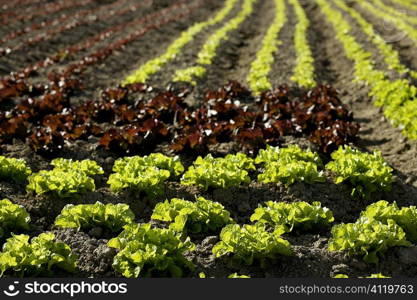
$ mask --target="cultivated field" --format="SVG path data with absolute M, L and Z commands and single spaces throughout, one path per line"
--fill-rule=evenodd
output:
M 417 0 L 199 0 L 0 0 L 0 200 L 0 222 L 0 271 L 2 276 L 105 277 L 294 277 L 364 277 L 376 274 L 392 277 L 413 277 L 417 276 Z

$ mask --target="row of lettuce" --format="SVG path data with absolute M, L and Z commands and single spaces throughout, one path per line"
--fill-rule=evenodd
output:
M 375 99 L 375 105 L 383 108 L 384 115 L 396 126 L 402 129 L 405 135 L 413 139 L 417 137 L 416 115 L 417 89 L 412 83 L 412 79 L 417 78 L 417 73 L 401 63 L 400 54 L 378 33 L 373 24 L 366 20 L 360 11 L 347 5 L 343 0 L 317 0 L 322 12 L 333 27 L 336 37 L 342 45 L 347 57 L 354 62 L 354 70 L 356 80 L 370 87 L 369 95 Z M 213 26 L 227 20 L 222 26 L 209 35 L 198 54 L 196 60 L 191 66 L 176 71 L 173 80 L 197 84 L 197 80 L 206 75 L 207 69 L 212 63 L 221 44 L 229 39 L 231 32 L 238 29 L 241 25 L 253 12 L 256 1 L 252 0 L 245 0 L 240 4 L 236 1 L 230 0 L 225 2 L 225 7 L 209 20 L 194 25 L 184 32 L 170 47 L 165 54 L 146 63 L 135 71 L 124 80 L 125 84 L 140 82 L 146 82 L 150 76 L 160 71 L 164 65 L 180 56 L 181 50 L 199 34 Z M 256 94 L 271 89 L 272 84 L 269 77 L 275 62 L 276 55 L 282 42 L 279 38 L 280 33 L 287 22 L 287 13 L 286 0 L 274 0 L 275 8 L 275 16 L 265 34 L 260 47 L 250 68 L 247 79 L 252 91 Z M 305 12 L 298 0 L 290 0 L 297 20 L 294 35 L 294 47 L 296 54 L 296 60 L 291 80 L 299 86 L 309 88 L 316 85 L 315 76 L 314 60 L 307 36 L 310 24 Z M 411 24 L 417 23 L 416 19 L 401 13 L 379 0 L 357 2 L 362 9 L 382 20 L 387 21 L 403 32 L 417 45 L 417 31 Z M 368 39 L 377 49 L 388 69 L 395 71 L 397 79 L 392 79 L 389 73 L 382 69 L 378 69 L 371 53 L 364 48 L 355 37 L 352 26 L 342 12 L 346 14 L 355 21 Z M 236 16 L 231 16 L 234 6 L 241 6 Z
M 168 48 L 165 53 L 160 56 L 148 61 L 143 65 L 127 77 L 124 81 L 125 84 L 129 84 L 137 82 L 146 82 L 150 76 L 158 72 L 168 63 L 174 60 L 181 52 L 185 46 L 191 42 L 204 30 L 220 23 L 229 15 L 238 1 L 239 0 L 226 0 L 223 8 L 212 17 L 205 21 L 197 23 L 190 27 L 179 36 Z
M 136 224 L 134 214 L 127 204 L 97 204 L 67 205 L 57 217 L 54 226 L 86 230 L 97 226 L 115 234 L 123 230 L 118 237 L 110 240 L 108 246 L 118 250 L 113 263 L 114 269 L 127 277 L 150 276 L 187 276 L 193 272 L 194 264 L 186 258 L 186 253 L 194 250 L 195 246 L 187 234 L 220 232 L 220 242 L 213 247 L 213 254 L 217 257 L 230 256 L 232 260 L 249 265 L 256 263 L 265 264 L 271 259 L 293 254 L 290 243 L 281 236 L 294 230 L 308 231 L 327 226 L 334 221 L 333 213 L 318 202 L 310 204 L 306 202 L 287 203 L 270 201 L 257 208 L 250 219 L 255 224 L 237 225 L 223 205 L 200 197 L 193 202 L 175 198 L 155 205 L 151 219 L 166 223 L 168 228 L 156 228 L 149 224 Z M 158 153 L 143 157 L 127 157 L 116 160 L 108 181 L 111 191 L 118 192 L 128 189 L 144 192 L 151 197 L 161 195 L 165 180 L 176 180 L 182 175 L 180 182 L 185 185 L 195 185 L 204 190 L 211 188 L 227 188 L 248 183 L 255 174 L 260 182 L 281 182 L 287 185 L 300 181 L 311 183 L 326 181 L 324 169 L 332 171 L 335 183 L 349 182 L 354 196 L 367 197 L 377 190 L 389 190 L 392 182 L 392 170 L 383 160 L 380 153 L 363 153 L 348 147 L 342 147 L 332 155 L 333 160 L 325 166 L 317 153 L 294 146 L 283 148 L 270 147 L 262 151 L 253 159 L 241 153 L 216 159 L 210 155 L 198 158 L 186 171 L 178 157 L 168 157 Z M 365 261 L 374 263 L 378 262 L 378 254 L 393 246 L 408 246 L 417 241 L 416 232 L 417 212 L 415 207 L 399 208 L 394 204 L 381 201 L 368 207 L 356 223 L 335 225 L 332 230 L 332 237 L 328 249 L 332 251 L 341 251 L 364 256 Z M 53 169 L 32 174 L 24 161 L 19 159 L 0 157 L 0 176 L 2 180 L 28 181 L 27 190 L 39 194 L 66 198 L 70 198 L 95 189 L 95 176 L 103 174 L 103 170 L 94 160 L 75 161 L 60 158 L 52 161 Z M 54 241 L 53 233 L 45 233 L 30 240 L 29 235 L 13 235 L 6 242 L 0 255 L 0 269 L 3 274 L 41 275 L 50 272 L 56 267 L 69 271 L 75 271 L 76 257 L 66 244 Z M 4 199 L 0 206 L 0 236 L 3 241 L 13 233 L 28 230 L 30 218 L 24 208 Z
M 378 49 L 380 54 L 389 68 L 398 72 L 399 75 L 410 74 L 409 78 L 391 79 L 389 75 L 383 70 L 377 68 L 376 63 L 372 57 L 372 53 L 364 49 L 355 36 L 352 26 L 342 12 L 333 7 L 328 0 L 316 0 L 322 12 L 326 17 L 326 20 L 332 25 L 336 39 L 340 42 L 347 57 L 354 62 L 354 70 L 355 80 L 361 83 L 365 83 L 370 89 L 369 95 L 374 98 L 375 105 L 382 108 L 385 116 L 396 126 L 402 129 L 404 134 L 413 139 L 417 138 L 417 119 L 416 115 L 417 97 L 417 89 L 412 83 L 411 78 L 416 77 L 416 73 L 401 64 L 399 60 L 399 54 L 377 33 L 372 24 L 368 22 L 355 10 L 349 7 L 342 0 L 335 0 L 335 4 L 349 15 L 356 20 L 359 25 L 368 38 Z M 399 29 L 404 31 L 417 44 L 417 31 L 405 20 L 406 16 L 401 16 L 386 12 L 382 9 L 389 9 L 379 0 L 372 0 L 373 4 L 367 1 L 358 1 L 357 3 L 365 10 L 379 18 L 392 23 Z
M 229 40 L 231 32 L 237 30 L 241 25 L 254 11 L 254 6 L 258 0 L 244 0 L 239 11 L 235 16 L 226 21 L 226 23 L 209 36 L 200 50 L 197 55 L 197 59 L 187 68 L 177 70 L 173 78 L 173 81 L 182 82 L 188 82 L 196 85 L 197 83 L 196 79 L 201 79 L 206 75 L 207 69 L 213 62 L 218 52 L 219 47 L 226 41 Z
M 154 153 L 147 156 L 135 156 L 120 158 L 116 160 L 113 166 L 113 173 L 109 175 L 107 183 L 111 191 L 117 193 L 127 190 L 142 193 L 149 197 L 155 197 L 163 195 L 165 184 L 169 181 L 177 181 L 186 186 L 196 186 L 203 190 L 235 187 L 245 184 L 249 184 L 255 176 L 259 182 L 283 184 L 288 186 L 298 182 L 309 184 L 324 182 L 332 180 L 336 184 L 344 183 L 352 188 L 352 196 L 368 199 L 376 192 L 390 191 L 393 180 L 393 170 L 384 160 L 380 152 L 366 153 L 347 146 L 342 146 L 332 154 L 332 160 L 325 165 L 318 154 L 308 149 L 303 149 L 296 145 L 291 145 L 285 148 L 271 147 L 261 150 L 254 159 L 242 153 L 229 154 L 224 157 L 214 157 L 210 154 L 204 157 L 198 157 L 186 171 L 178 156 L 169 157 L 159 153 Z M 75 161 L 70 159 L 59 158 L 52 160 L 51 164 L 54 168 L 33 173 L 24 160 L 0 156 L 0 179 L 13 181 L 28 182 L 26 189 L 29 193 L 64 198 L 71 198 L 96 189 L 95 179 L 104 172 L 102 167 L 92 160 Z
M 207 20 L 193 25 L 182 33 L 169 47 L 164 54 L 145 63 L 126 77 L 123 83 L 128 84 L 140 82 L 145 84 L 151 76 L 161 71 L 166 64 L 181 56 L 182 51 L 186 45 L 193 42 L 198 35 L 205 33 L 210 33 L 197 54 L 197 58 L 186 68 L 177 70 L 173 77 L 173 81 L 186 82 L 196 85 L 206 74 L 218 53 L 219 47 L 230 38 L 232 32 L 238 30 L 254 11 L 254 5 L 259 2 L 256 0 L 227 0 L 219 12 Z M 275 8 L 275 15 L 269 27 L 266 31 L 247 76 L 247 80 L 252 91 L 257 94 L 271 89 L 272 85 L 270 75 L 274 65 L 276 55 L 282 43 L 279 39 L 279 35 L 287 21 L 287 9 L 285 0 L 274 0 Z M 307 33 L 309 26 L 308 18 L 298 0 L 290 0 L 290 4 L 294 7 L 297 19 L 297 24 L 295 30 L 294 43 L 296 51 L 297 59 L 291 80 L 302 87 L 310 88 L 316 85 L 314 77 L 314 61 L 307 37 Z M 225 22 L 212 33 L 209 32 L 212 27 L 222 23 Z M 231 14 L 235 8 L 239 9 L 236 15 Z
M 220 240 L 212 249 L 212 254 L 217 258 L 227 258 L 237 264 L 266 266 L 283 257 L 294 255 L 293 248 L 284 235 L 293 232 L 309 232 L 327 227 L 335 221 L 332 212 L 318 202 L 266 202 L 258 207 L 250 217 L 252 224 L 237 225 L 222 204 L 199 197 L 194 202 L 176 198 L 158 203 L 154 208 L 151 219 L 163 222 L 165 227 L 157 227 L 151 223 L 139 224 L 135 223 L 135 216 L 127 204 L 103 204 L 99 202 L 94 204 L 66 205 L 55 219 L 55 227 L 83 230 L 99 226 L 119 236 L 109 240 L 107 246 L 118 250 L 113 260 L 113 269 L 126 277 L 144 277 L 167 276 L 179 277 L 195 275 L 195 266 L 186 254 L 193 251 L 196 247 L 191 238 L 194 234 L 205 233 L 216 234 L 220 231 Z M 379 201 L 367 206 L 355 223 L 342 223 L 333 226 L 328 244 L 328 252 L 343 251 L 350 255 L 361 256 L 366 263 L 377 264 L 384 253 L 392 247 L 407 247 L 417 243 L 417 208 L 413 206 L 399 208 L 395 202 Z M 7 239 L 0 254 L 0 267 L 1 275 L 43 276 L 52 274 L 57 268 L 70 272 L 76 271 L 77 257 L 66 244 L 55 240 L 54 234 L 50 232 L 44 233 L 30 239 L 29 235 L 12 233 L 29 229 L 30 216 L 23 207 L 5 199 L 0 201 L 1 239 Z

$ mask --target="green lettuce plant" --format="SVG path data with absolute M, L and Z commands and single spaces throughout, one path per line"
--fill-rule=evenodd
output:
M 265 169 L 263 173 L 258 175 L 258 181 L 265 183 L 272 183 L 281 182 L 287 185 L 302 181 L 311 184 L 317 182 L 321 182 L 326 181 L 322 171 L 318 171 L 322 166 L 322 161 L 318 155 L 309 150 L 304 150 L 295 145 L 291 145 L 287 148 L 269 147 L 265 150 L 261 150 L 255 160 L 255 163 L 259 164 L 263 164 Z
M 33 192 L 39 195 L 45 194 L 62 198 L 67 198 L 74 197 L 86 192 L 95 190 L 95 185 L 94 180 L 91 176 L 105 173 L 96 162 L 90 160 L 76 161 L 69 159 L 64 159 L 60 158 L 52 161 L 51 164 L 55 167 L 51 170 L 43 170 L 37 173 L 32 174 L 28 179 L 29 183 L 26 188 L 28 192 Z
M 55 236 L 51 233 L 43 233 L 38 236 L 33 238 L 29 241 L 30 237 L 27 235 L 15 235 L 8 239 L 4 245 L 3 250 L 0 254 L 0 277 L 7 271 L 11 271 L 14 275 L 23 276 L 49 276 L 53 275 L 54 269 L 59 268 L 69 272 L 75 271 L 77 256 L 72 253 L 70 247 L 64 243 L 54 241 Z
M 227 278 L 233 279 L 250 278 L 250 276 L 244 275 L 238 275 L 237 273 L 233 273 L 229 275 L 228 274 Z M 206 274 L 204 272 L 200 272 L 199 274 L 199 278 L 205 279 L 206 278 L 207 278 Z M 209 278 L 213 278 L 215 277 L 211 277 Z
M 265 224 L 261 223 L 257 223 L 254 225 L 245 225 L 241 226 L 237 224 L 231 224 L 224 227 L 220 234 L 220 242 L 213 247 L 213 253 L 216 257 L 220 257 L 229 253 L 233 255 L 233 259 L 248 265 L 252 265 L 255 261 L 259 261 L 263 265 L 265 264 L 267 259 L 274 259 L 281 255 L 285 255 L 288 256 L 292 254 L 290 243 L 282 238 L 281 236 L 286 230 L 278 225 L 273 232 L 267 232 Z
M 286 13 L 286 5 L 284 0 L 274 0 L 275 6 L 275 17 L 264 37 L 260 49 L 256 54 L 256 57 L 251 64 L 251 67 L 248 75 L 247 80 L 252 91 L 256 94 L 272 89 L 272 85 L 268 78 L 273 66 L 274 60 L 275 60 L 274 55 L 277 52 L 278 48 L 282 43 L 278 38 L 280 32 L 287 20 Z
M 265 205 L 257 208 L 250 219 L 252 222 L 256 221 L 273 225 L 274 226 L 283 226 L 288 233 L 295 228 L 307 231 L 317 227 L 330 225 L 334 220 L 333 214 L 327 207 L 322 207 L 320 202 L 314 202 L 310 204 L 306 202 L 295 202 L 291 203 L 267 201 Z
M 417 117 L 416 113 L 417 91 L 417 87 L 409 84 L 411 83 L 405 79 L 400 79 L 393 81 L 386 79 L 377 82 L 373 85 L 369 95 L 375 99 L 375 105 L 383 108 L 383 112 L 386 118 L 390 120 L 394 126 L 396 126 L 402 129 L 403 134 L 412 139 L 417 139 L 417 128 L 416 121 Z
M 378 274 L 372 274 L 368 276 L 362 277 L 358 277 L 361 278 L 391 278 L 386 276 L 385 276 L 380 273 L 376 273 Z M 350 278 L 345 274 L 338 274 L 333 277 L 334 278 Z
M 296 161 L 285 164 L 278 162 L 272 163 L 268 165 L 263 173 L 258 175 L 258 181 L 265 183 L 274 183 L 281 182 L 288 186 L 297 182 L 304 182 L 310 184 L 318 182 L 324 182 L 325 180 L 322 172 L 318 171 L 317 165 L 307 162 L 299 161 Z
M 313 88 L 316 84 L 314 77 L 315 70 L 314 65 L 314 60 L 307 36 L 310 23 L 308 18 L 303 8 L 298 0 L 289 0 L 294 9 L 298 22 L 295 29 L 294 39 L 294 43 L 295 49 L 297 56 L 296 65 L 294 69 L 294 73 L 290 80 L 296 83 L 301 87 L 309 88 Z
M 384 222 L 388 219 L 393 219 L 394 216 L 398 213 L 399 209 L 396 203 L 395 202 L 391 204 L 386 201 L 382 200 L 371 204 L 367 206 L 365 210 L 361 212 L 361 217 L 365 217 L 369 219 L 375 219 L 379 221 Z
M 201 78 L 205 75 L 207 70 L 206 67 L 200 66 L 192 66 L 194 67 L 189 67 L 185 69 L 179 70 L 175 73 L 175 75 L 173 79 L 173 81 L 178 82 L 187 82 L 195 86 L 197 85 L 197 82 L 195 78 Z
M 104 227 L 113 232 L 119 231 L 127 224 L 133 223 L 135 216 L 127 204 L 105 204 L 98 202 L 94 204 L 87 204 L 75 205 L 69 204 L 65 206 L 55 220 L 55 225 L 61 227 L 65 228 L 88 229 L 98 226 Z
M 211 154 L 210 154 L 203 158 L 199 156 L 184 174 L 181 180 L 181 184 L 186 185 L 196 185 L 206 190 L 210 187 L 219 188 L 227 188 L 250 182 L 250 178 L 247 171 L 255 170 L 253 160 L 242 153 L 234 154 L 229 154 L 223 158 L 213 158 Z
M 387 220 L 386 224 L 373 219 L 362 218 L 354 223 L 341 224 L 335 225 L 332 229 L 332 235 L 328 247 L 329 251 L 346 251 L 350 254 L 363 256 L 365 262 L 377 264 L 379 261 L 378 255 L 382 254 L 392 247 L 399 246 L 409 246 L 412 244 L 406 239 L 406 235 L 402 228 L 396 224 L 393 220 Z
M 94 161 L 88 159 L 79 161 L 75 161 L 71 159 L 58 158 L 51 161 L 51 165 L 54 166 L 54 170 L 58 170 L 66 172 L 71 172 L 69 171 L 77 170 L 87 175 L 88 176 L 92 176 L 104 173 L 103 169 Z
M 392 169 L 384 160 L 380 152 L 375 152 L 371 154 L 361 152 L 348 146 L 340 147 L 337 151 L 333 152 L 331 156 L 333 160 L 326 165 L 326 168 L 331 171 L 336 175 L 334 183 L 339 184 L 343 182 L 347 182 L 353 186 L 352 192 L 352 196 L 357 196 L 365 198 L 370 198 L 373 193 L 377 191 L 389 191 L 393 182 Z
M 417 243 L 417 210 L 416 206 L 404 207 L 400 209 L 395 202 L 390 204 L 386 201 L 382 200 L 368 206 L 361 214 L 361 216 L 370 219 L 374 219 L 383 223 L 386 224 L 388 220 L 392 220 L 396 222 L 405 232 L 408 240 L 414 243 Z
M 384 276 L 384 275 L 380 273 L 375 273 L 377 274 L 372 274 L 368 276 L 362 278 L 390 278 L 392 277 L 386 276 Z
M 180 234 L 171 229 L 152 228 L 150 224 L 129 224 L 124 227 L 124 231 L 117 237 L 112 239 L 108 242 L 108 246 L 119 250 L 118 254 L 114 257 L 113 268 L 127 278 L 165 276 L 182 277 L 185 272 L 193 271 L 194 267 L 192 262 L 186 259 L 184 255 L 187 251 L 193 251 L 195 246 L 188 237 L 183 241 Z
M 30 217 L 25 208 L 19 205 L 12 203 L 9 199 L 4 199 L 0 201 L 0 240 L 8 236 L 12 232 L 20 230 L 26 230 L 30 228 L 28 224 L 30 221 Z
M 334 278 L 349 278 L 348 275 L 344 274 L 336 274 L 336 275 L 332 277 Z
M 17 182 L 21 182 L 26 180 L 28 176 L 32 173 L 31 170 L 23 159 L 9 158 L 0 155 L 0 180 L 8 180 Z
M 274 162 L 284 162 L 288 163 L 292 161 L 301 161 L 310 162 L 317 165 L 319 167 L 323 167 L 322 161 L 317 153 L 313 152 L 309 149 L 306 150 L 302 149 L 297 145 L 290 145 L 285 148 L 267 146 L 267 149 L 261 149 L 258 154 L 255 160 L 255 164 L 268 164 Z
M 125 189 L 131 189 L 145 192 L 148 196 L 157 196 L 162 194 L 164 182 L 170 178 L 173 178 L 183 173 L 184 169 L 178 157 L 168 157 L 159 153 L 155 153 L 144 157 L 137 156 L 127 157 L 117 159 L 112 170 L 116 173 L 111 174 L 107 182 L 113 192 L 119 192 Z
M 171 223 L 169 227 L 178 232 L 200 233 L 201 232 L 213 232 L 224 226 L 233 222 L 228 211 L 224 209 L 224 206 L 219 203 L 204 199 L 203 197 L 200 197 L 194 202 L 176 198 L 157 204 L 154 209 L 151 218 L 157 220 L 163 221 Z
M 250 278 L 250 276 L 244 275 L 239 275 L 236 273 L 232 273 L 234 274 L 230 274 L 227 278 L 232 279 L 237 279 Z

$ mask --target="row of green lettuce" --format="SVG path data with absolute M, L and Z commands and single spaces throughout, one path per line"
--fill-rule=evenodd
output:
M 247 80 L 252 91 L 257 94 L 264 91 L 272 89 L 272 85 L 269 79 L 269 75 L 273 66 L 274 60 L 274 54 L 278 51 L 278 47 L 283 43 L 278 38 L 279 34 L 287 20 L 286 13 L 286 4 L 284 0 L 275 0 L 275 17 L 267 31 L 262 41 L 262 45 L 256 54 L 256 58 L 251 64 Z
M 294 82 L 299 85 L 298 86 L 306 88 L 312 88 L 317 85 L 315 78 L 315 74 L 314 59 L 311 48 L 309 44 L 308 37 L 309 32 L 310 22 L 299 0 L 288 0 L 293 5 L 295 14 L 297 18 L 298 22 L 295 28 L 294 39 L 294 46 L 296 53 L 296 63 L 293 74 L 290 80 Z
M 190 236 L 202 233 L 216 234 L 220 231 L 220 241 L 211 249 L 215 258 L 227 258 L 237 264 L 268 266 L 284 256 L 294 256 L 293 248 L 283 235 L 293 232 L 309 232 L 324 229 L 335 221 L 332 212 L 318 202 L 309 203 L 301 201 L 292 203 L 268 201 L 258 207 L 250 217 L 252 224 L 237 225 L 222 204 L 199 197 L 194 202 L 176 198 L 159 203 L 154 207 L 151 219 L 164 223 L 161 227 L 156 227 L 150 223 L 142 224 L 135 223 L 135 216 L 127 204 L 103 204 L 99 202 L 94 204 L 66 205 L 55 219 L 55 227 L 85 230 L 99 226 L 119 235 L 109 240 L 108 246 L 117 250 L 113 263 L 113 268 L 125 277 L 194 276 L 195 266 L 187 257 L 187 253 L 194 251 L 196 247 Z M 328 251 L 344 251 L 350 255 L 362 256 L 365 262 L 378 264 L 384 253 L 392 247 L 407 247 L 417 243 L 417 208 L 413 206 L 399 208 L 395 202 L 379 201 L 368 206 L 355 223 L 342 223 L 333 226 L 328 244 Z M 71 251 L 69 246 L 61 242 L 55 242 L 53 233 L 44 233 L 31 239 L 25 234 L 16 235 L 12 232 L 29 230 L 30 216 L 23 207 L 5 199 L 0 202 L 0 212 L 1 240 L 7 239 L 0 254 L 0 273 L 27 276 L 53 274 L 57 267 L 71 273 L 76 270 L 77 257 Z
M 373 24 L 367 21 L 365 17 L 363 17 L 359 11 L 347 5 L 345 1 L 339 0 L 334 0 L 335 4 L 342 10 L 344 11 L 358 23 L 362 30 L 367 36 L 369 41 L 371 41 L 378 49 L 386 64 L 390 70 L 395 70 L 398 74 L 403 75 L 412 72 L 406 66 L 401 63 L 400 55 L 398 51 L 395 50 L 391 44 L 387 43 L 383 37 L 379 35 Z
M 256 54 L 256 58 L 251 64 L 247 80 L 251 89 L 256 95 L 272 89 L 272 84 L 270 78 L 271 72 L 274 67 L 276 56 L 282 43 L 279 39 L 279 35 L 287 22 L 287 9 L 285 0 L 274 0 L 275 4 L 275 17 L 267 31 L 262 41 L 262 45 Z M 296 53 L 296 60 L 291 81 L 304 88 L 311 88 L 316 86 L 314 64 L 314 60 L 307 36 L 310 23 L 303 8 L 298 0 L 291 0 L 289 1 L 293 8 L 297 19 L 297 23 L 295 27 L 294 40 L 294 46 Z
M 224 157 L 214 157 L 210 154 L 204 157 L 198 157 L 186 171 L 178 157 L 169 157 L 159 153 L 154 153 L 147 156 L 136 156 L 120 158 L 115 161 L 113 168 L 113 172 L 109 177 L 107 183 L 111 191 L 117 193 L 127 190 L 142 192 L 151 197 L 162 196 L 166 182 L 179 180 L 182 185 L 189 186 L 196 186 L 206 191 L 211 188 L 228 188 L 250 183 L 256 175 L 258 181 L 264 183 L 280 183 L 288 186 L 298 182 L 304 182 L 308 184 L 326 182 L 329 175 L 336 184 L 344 183 L 352 187 L 352 196 L 360 198 L 369 198 L 377 191 L 390 191 L 393 180 L 392 169 L 384 160 L 380 152 L 366 153 L 352 148 L 348 146 L 340 148 L 332 154 L 332 160 L 325 165 L 318 154 L 309 150 L 304 150 L 294 144 L 286 148 L 272 147 L 262 150 L 254 159 L 242 153 L 230 154 Z M 33 173 L 23 159 L 0 157 L 0 180 L 29 181 L 26 188 L 29 193 L 64 198 L 76 197 L 85 192 L 94 191 L 96 187 L 94 177 L 104 173 L 103 169 L 94 161 L 89 160 L 76 161 L 60 158 L 52 160 L 53 169 Z
M 205 21 L 197 23 L 185 30 L 168 48 L 164 54 L 147 62 L 124 79 L 123 84 L 142 82 L 148 81 L 150 76 L 160 71 L 168 63 L 180 56 L 182 51 L 186 45 L 192 43 L 199 34 L 229 18 L 223 25 L 209 36 L 200 50 L 193 65 L 176 71 L 172 81 L 188 82 L 196 86 L 197 80 L 205 76 L 207 69 L 213 62 L 221 43 L 227 41 L 231 32 L 239 28 L 244 21 L 252 14 L 256 0 L 244 0 L 239 11 L 235 17 L 230 15 L 237 4 L 237 0 L 228 0 L 217 14 Z M 269 77 L 274 65 L 275 58 L 279 47 L 282 43 L 278 38 L 280 33 L 287 21 L 287 9 L 285 0 L 273 0 L 275 5 L 275 16 L 264 36 L 260 47 L 247 75 L 247 81 L 255 95 L 273 88 Z M 297 18 L 297 24 L 295 29 L 294 42 L 297 58 L 293 76 L 291 80 L 300 86 L 310 88 L 316 85 L 314 77 L 314 59 L 309 45 L 307 36 L 309 25 L 309 21 L 299 1 L 295 0 L 289 0 L 293 7 Z
M 411 84 L 409 80 L 405 79 L 391 80 L 385 72 L 376 68 L 376 63 L 372 59 L 372 54 L 364 49 L 358 42 L 354 36 L 352 27 L 340 11 L 333 8 L 327 0 L 317 0 L 322 12 L 326 16 L 326 20 L 332 25 L 335 32 L 336 39 L 341 43 L 347 57 L 354 62 L 354 70 L 355 78 L 358 82 L 365 83 L 370 89 L 369 95 L 374 98 L 375 105 L 382 108 L 385 116 L 396 126 L 402 129 L 404 134 L 408 137 L 413 139 L 417 138 L 417 88 Z M 367 9 L 372 10 L 374 8 L 366 1 L 358 1 L 359 5 L 366 5 Z M 383 53 L 390 55 L 392 52 L 388 53 L 389 48 L 379 46 Z M 392 21 L 397 20 L 394 16 L 388 20 Z M 381 41 L 375 40 L 374 42 L 381 44 Z M 398 18 L 398 24 L 403 23 Z M 338 1 L 339 5 L 342 2 Z
M 218 52 L 217 51 L 223 42 L 227 41 L 230 37 L 230 33 L 238 29 L 242 24 L 253 12 L 255 3 L 259 0 L 243 0 L 243 2 L 240 10 L 234 17 L 229 19 L 223 26 L 210 35 L 204 43 L 197 55 L 197 59 L 193 62 L 191 66 L 176 71 L 172 81 L 179 82 L 187 82 L 196 85 L 197 83 L 196 79 L 200 79 L 207 73 L 207 68 L 212 64 Z
M 371 14 L 375 17 L 381 21 L 385 23 L 387 22 L 396 29 L 399 30 L 397 34 L 393 36 L 393 40 L 391 41 L 397 42 L 401 39 L 406 37 L 413 42 L 414 46 L 417 46 L 417 30 L 415 26 L 409 23 L 416 24 L 417 20 L 414 16 L 413 20 L 408 14 L 403 11 L 399 11 L 389 6 L 385 5 L 382 1 L 378 0 L 372 0 L 372 2 L 366 1 L 360 1 L 356 2 L 361 6 L 361 8 Z M 409 72 L 413 78 L 417 78 L 417 72 L 413 70 Z
M 168 48 L 164 54 L 147 62 L 124 79 L 124 84 L 127 84 L 139 82 L 146 82 L 150 76 L 161 70 L 163 66 L 172 61 L 180 54 L 184 47 L 190 43 L 200 34 L 206 29 L 216 25 L 224 20 L 231 12 L 239 0 L 226 0 L 222 9 L 207 20 L 197 23 L 190 27 L 179 36 Z

